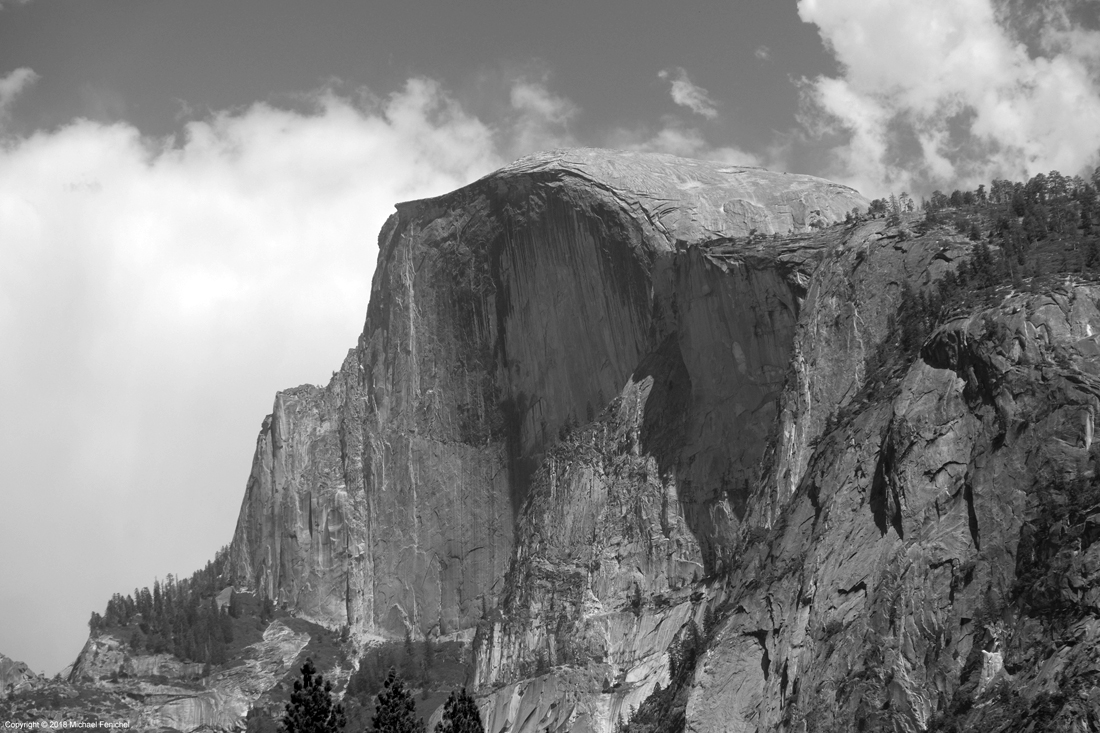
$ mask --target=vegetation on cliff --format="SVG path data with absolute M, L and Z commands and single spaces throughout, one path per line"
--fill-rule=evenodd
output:
M 1035 176 L 1026 182 L 993 181 L 987 194 L 984 184 L 971 191 L 954 190 L 949 196 L 937 191 L 921 203 L 922 216 L 905 206 L 908 195 L 873 200 L 868 217 L 882 216 L 897 229 L 896 236 L 902 240 L 914 237 L 941 237 L 952 230 L 973 240 L 971 257 L 937 281 L 924 286 L 902 283 L 902 297 L 896 314 L 891 318 L 887 336 L 867 363 L 868 384 L 873 384 L 912 359 L 937 326 L 992 299 L 1007 286 L 1038 292 L 1050 277 L 1072 273 L 1100 274 L 1100 207 L 1098 203 L 1099 167 L 1089 183 L 1079 177 L 1068 178 L 1055 171 Z M 862 218 L 857 215 L 848 217 L 850 222 Z
M 170 575 L 163 581 L 155 580 L 152 588 L 135 589 L 132 595 L 115 594 L 108 602 L 103 615 L 93 612 L 89 621 L 91 636 L 109 632 L 128 642 L 134 654 L 147 653 L 151 654 L 170 653 L 182 660 L 218 665 L 228 660 L 227 650 L 234 641 L 234 619 L 242 617 L 242 599 L 239 593 L 231 592 L 226 603 L 218 603 L 215 596 L 232 583 L 227 574 L 228 548 L 222 548 L 210 562 L 187 579 L 177 579 Z M 260 614 L 270 613 L 270 603 L 260 608 Z
M 628 719 L 621 718 L 617 721 L 614 733 L 676 733 L 685 729 L 686 721 L 685 711 L 697 662 L 705 649 L 707 640 L 700 632 L 693 620 L 681 630 L 669 651 L 669 684 L 664 688 L 658 683 L 653 691 L 637 710 L 632 710 Z
M 940 671 L 940 685 L 957 675 L 957 689 L 939 699 L 906 698 L 911 681 L 897 678 L 891 665 L 913 651 L 891 649 L 904 624 L 931 623 L 916 613 L 913 618 L 895 618 L 904 602 L 885 573 L 879 589 L 873 575 L 838 590 L 838 604 L 852 598 L 891 605 L 886 624 L 860 618 L 855 627 L 835 617 L 823 626 L 823 665 L 833 657 L 866 667 L 833 675 L 816 671 L 813 678 L 838 685 L 835 697 L 798 699 L 806 679 L 787 683 L 786 660 L 781 660 L 777 719 L 803 721 L 808 730 L 826 730 L 842 721 L 854 729 L 905 728 L 928 713 L 911 710 L 923 704 L 936 716 L 924 719 L 930 730 L 1064 730 L 1088 716 L 1096 703 L 1089 681 L 1097 664 L 1092 642 L 1100 632 L 1094 615 L 1100 604 L 1092 573 L 1100 564 L 1091 548 L 1098 505 L 1095 478 L 1062 479 L 1040 471 L 1028 496 L 1028 511 L 1021 529 L 1013 590 L 1005 598 L 989 589 L 978 617 L 962 619 L 966 627 L 930 642 L 924 663 Z M 973 336 L 984 342 L 1012 341 L 993 312 L 1010 294 L 1051 293 L 1067 279 L 1094 280 L 1100 275 L 1100 239 L 1097 235 L 1097 183 L 1062 177 L 1055 172 L 1020 184 L 996 180 L 990 189 L 934 195 L 917 211 L 903 196 L 875 201 L 867 215 L 849 215 L 849 227 L 874 217 L 887 220 L 873 240 L 886 248 L 893 239 L 899 252 L 915 247 L 940 248 L 948 267 L 932 279 L 903 278 L 888 284 L 899 288 L 883 339 L 868 351 L 861 392 L 828 418 L 819 438 L 810 443 L 820 448 L 819 465 L 845 460 L 837 454 L 857 450 L 851 437 L 876 420 L 871 414 L 900 394 L 905 379 L 941 328 L 958 319 L 979 317 Z M 910 430 L 903 422 L 887 423 L 878 461 L 884 478 L 868 476 L 871 508 L 883 537 L 897 529 L 896 541 L 905 546 L 902 524 L 903 505 L 916 500 L 893 474 L 895 456 L 889 430 Z M 667 687 L 658 686 L 628 719 L 619 721 L 618 733 L 677 733 L 685 729 L 687 692 L 674 656 L 672 679 Z M 980 588 L 989 581 L 973 558 L 951 569 L 950 598 L 936 598 L 950 606 L 969 584 Z M 738 555 L 748 559 L 752 545 L 776 548 L 790 528 L 782 515 L 771 528 L 749 528 Z M 967 376 L 964 398 L 981 413 L 998 388 L 985 373 Z M 939 647 L 967 634 L 976 627 L 969 654 L 959 661 L 961 673 L 935 658 Z M 811 480 L 808 493 L 814 526 L 822 519 L 823 489 Z M 974 516 L 974 490 L 968 484 L 959 490 L 959 501 L 968 505 L 975 552 L 979 541 Z M 947 245 L 961 237 L 971 240 L 968 257 L 954 260 Z M 893 489 L 885 507 L 874 507 L 875 496 L 887 482 Z M 723 644 L 704 643 L 692 659 L 692 676 L 698 660 Z M 998 451 L 1005 439 L 1002 434 L 983 450 Z M 1046 397 L 1042 415 L 1062 406 Z M 758 591 L 771 598 L 773 591 L 766 582 Z M 768 648 L 762 639 L 763 664 L 768 665 Z M 1016 433 L 1029 429 L 1027 421 L 1015 427 Z M 764 669 L 763 685 L 771 684 Z

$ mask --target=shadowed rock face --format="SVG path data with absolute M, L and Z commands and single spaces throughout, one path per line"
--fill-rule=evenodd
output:
M 466 634 L 507 595 L 506 573 L 515 555 L 517 532 L 527 538 L 534 521 L 526 502 L 547 486 L 548 454 L 571 428 L 590 423 L 627 389 L 646 389 L 648 408 L 609 418 L 619 431 L 634 431 L 638 466 L 650 472 L 663 523 L 678 527 L 668 538 L 671 557 L 645 559 L 658 576 L 637 583 L 646 594 L 681 585 L 716 568 L 744 510 L 749 482 L 773 419 L 789 356 L 800 299 L 825 241 L 744 244 L 731 241 L 754 233 L 806 233 L 840 220 L 848 210 L 866 206 L 856 191 L 818 179 L 653 155 L 581 150 L 531 156 L 448 196 L 400 205 L 379 238 L 380 254 L 363 336 L 327 388 L 302 387 L 281 393 L 263 429 L 231 551 L 237 577 L 307 618 L 335 627 L 348 622 L 359 635 Z M 634 587 L 627 572 L 610 572 L 601 587 L 611 600 Z M 590 531 L 596 520 L 584 515 L 577 530 Z M 617 564 L 639 550 L 616 550 Z M 693 246 L 714 244 L 714 252 L 705 255 Z

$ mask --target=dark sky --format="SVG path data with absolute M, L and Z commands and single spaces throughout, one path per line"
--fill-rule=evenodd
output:
M 326 382 L 360 334 L 375 260 L 377 232 L 397 201 L 442 194 L 527 153 L 554 147 L 592 145 L 648 150 L 825 176 L 857 187 L 869 198 L 907 191 L 917 196 L 1048 171 L 1088 174 L 1100 161 L 1100 44 L 1095 0 L 777 0 L 753 2 L 286 2 L 279 0 L 0 0 L 0 450 L 0 517 L 5 517 L 5 562 L 0 563 L 0 652 L 52 674 L 74 659 L 86 636 L 88 615 L 115 594 L 199 568 L 231 538 L 260 424 L 279 388 Z
M 424 76 L 440 81 L 476 114 L 493 114 L 501 81 L 518 74 L 549 75 L 551 90 L 569 97 L 583 112 L 575 121 L 575 134 L 584 140 L 612 127 L 658 124 L 660 116 L 678 111 L 657 72 L 680 66 L 720 104 L 724 117 L 706 128 L 712 144 L 754 148 L 767 146 L 776 131 L 791 128 L 799 99 L 794 80 L 836 70 L 814 26 L 800 22 L 794 2 L 591 3 L 574 0 L 559 2 L 408 2 L 394 3 L 189 0 L 185 2 L 99 0 L 95 3 L 40 1 L 8 8 L 0 19 L 0 69 L 31 68 L 41 77 L 14 111 L 14 130 L 61 126 L 77 115 L 100 120 L 125 120 L 147 134 L 162 135 L 176 131 L 183 118 L 213 110 L 230 109 L 262 100 L 293 104 L 292 96 L 338 80 L 344 89 L 364 87 L 381 96 L 400 88 L 410 76 Z

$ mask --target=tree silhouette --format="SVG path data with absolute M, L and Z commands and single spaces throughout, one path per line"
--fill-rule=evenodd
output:
M 473 698 L 463 688 L 459 692 L 452 691 L 445 704 L 442 719 L 435 727 L 435 733 L 484 733 L 484 728 L 478 708 Z
M 302 679 L 295 681 L 293 691 L 280 725 L 281 733 L 336 733 L 343 730 L 346 722 L 342 706 L 333 704 L 331 683 L 324 681 L 322 676 L 317 673 L 311 659 L 307 658 L 301 669 Z
M 423 719 L 416 717 L 415 703 L 412 695 L 394 669 L 391 668 L 385 681 L 383 689 L 377 696 L 375 714 L 371 720 L 371 731 L 375 733 L 423 733 L 426 729 Z

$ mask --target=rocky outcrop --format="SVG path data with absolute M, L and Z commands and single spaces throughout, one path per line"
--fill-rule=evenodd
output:
M 308 635 L 295 632 L 279 621 L 273 621 L 265 631 L 262 641 L 249 646 L 241 657 L 243 663 L 216 673 L 203 681 L 203 689 L 197 691 L 162 689 L 147 690 L 143 696 L 143 707 L 136 726 L 146 728 L 164 727 L 182 731 L 213 729 L 227 730 L 238 727 L 252 704 L 270 689 L 292 669 L 309 639 Z
M 13 660 L 0 653 L 0 699 L 21 692 L 33 689 L 41 685 L 43 680 L 30 669 L 25 663 Z
M 204 676 L 204 664 L 184 663 L 168 654 L 133 654 L 127 644 L 107 633 L 89 639 L 74 666 L 70 679 L 73 684 L 89 687 L 115 701 L 112 719 L 128 721 L 131 727 L 146 730 L 172 729 L 181 731 L 238 729 L 251 706 L 294 669 L 309 639 L 309 634 L 295 631 L 277 619 L 268 625 L 261 640 L 246 647 L 231 666 Z M 25 713 L 26 719 L 40 719 L 41 712 Z
M 494 731 L 521 718 L 600 729 L 641 701 L 667 674 L 667 647 L 687 619 L 702 613 L 696 583 L 728 566 L 779 405 L 803 300 L 817 264 L 840 240 L 841 230 L 828 228 L 867 203 L 855 191 L 820 179 L 653 155 L 584 150 L 533 156 L 443 198 L 401 204 L 379 237 L 380 253 L 363 337 L 326 388 L 303 387 L 281 393 L 263 428 L 231 552 L 235 576 L 298 614 L 333 628 L 348 623 L 358 638 L 457 634 L 477 628 L 474 685 L 493 694 L 489 724 Z M 571 704 L 530 710 L 532 685 L 570 691 Z
M 934 334 L 893 395 L 862 389 L 854 375 L 841 378 L 833 393 L 850 393 L 833 428 L 810 453 L 801 481 L 767 535 L 743 546 L 742 562 L 727 580 L 723 604 L 729 611 L 697 673 L 686 713 L 690 730 L 838 730 L 858 723 L 872 730 L 925 730 L 985 694 L 992 703 L 1003 646 L 1032 649 L 1049 630 L 1052 618 L 1024 613 L 1018 603 L 1021 530 L 1035 497 L 1052 483 L 1095 475 L 1092 424 L 1099 405 L 1097 286 L 1068 283 L 1044 294 L 1006 293 L 991 305 L 950 322 Z M 1024 682 L 1044 673 L 1034 660 L 1013 670 L 1017 678 L 1002 694 L 1038 697 L 1043 685 Z M 1100 650 L 1082 625 L 1078 634 L 1081 659 L 1095 659 Z M 980 714 L 964 729 L 986 729 Z M 1081 660 L 1067 667 L 1080 672 Z
M 683 409 L 677 417 L 693 436 L 707 434 L 690 474 L 697 485 L 683 519 L 691 527 L 693 554 L 673 563 L 669 575 L 681 584 L 683 569 L 717 561 L 713 537 L 730 529 L 744 499 L 745 480 L 767 432 L 765 412 L 781 387 L 797 305 L 810 269 L 803 248 L 759 254 L 751 244 L 741 254 L 732 241 L 755 234 L 812 232 L 866 203 L 855 191 L 819 179 L 649 155 L 588 150 L 531 157 L 445 197 L 400 205 L 379 238 L 380 254 L 363 336 L 327 388 L 303 387 L 281 393 L 264 425 L 231 551 L 236 576 L 306 618 L 335 627 L 346 624 L 362 636 L 445 635 L 472 628 L 502 601 L 520 514 L 562 430 L 592 421 L 622 391 L 640 366 L 666 342 L 669 361 L 699 387 L 666 400 L 737 400 L 735 412 Z M 754 436 L 730 467 L 715 444 L 743 431 Z M 675 458 L 651 415 L 649 454 L 667 464 Z M 715 286 L 723 267 L 740 273 L 747 291 Z M 717 377 L 727 368 L 751 375 L 744 385 L 730 387 Z M 718 265 L 690 248 L 705 241 L 715 245 Z M 715 493 L 707 480 L 725 471 L 729 486 Z M 672 484 L 655 479 L 662 497 Z
M 89 638 L 74 664 L 68 678 L 70 682 L 95 682 L 122 677 L 142 677 L 161 676 L 176 680 L 192 680 L 202 676 L 204 664 L 182 662 L 172 654 L 135 654 L 124 640 L 110 634 L 101 634 Z

